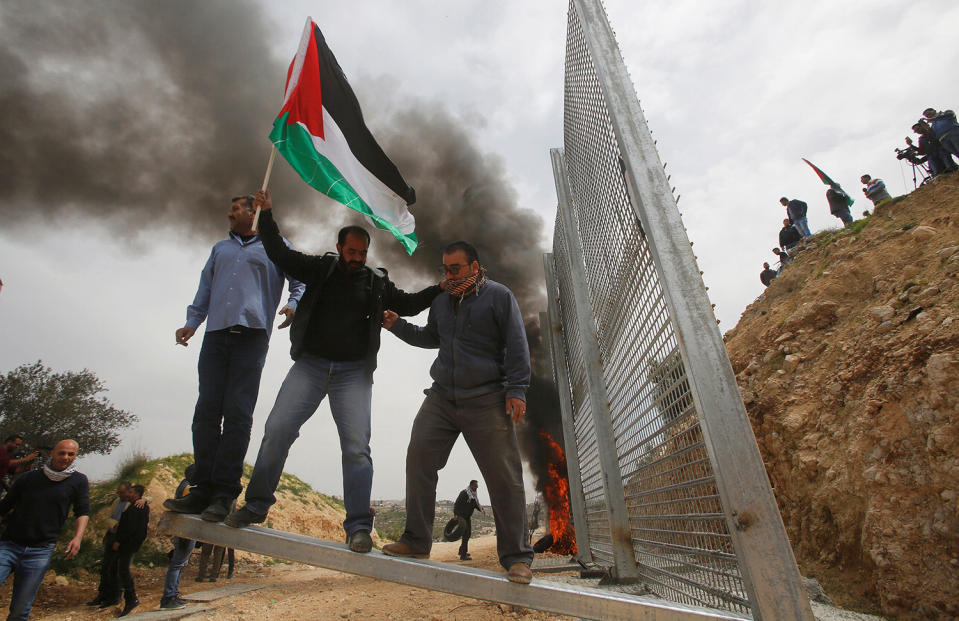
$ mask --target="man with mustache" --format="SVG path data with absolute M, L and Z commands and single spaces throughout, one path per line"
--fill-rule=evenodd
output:
M 406 460 L 406 527 L 399 541 L 382 547 L 386 555 L 428 559 L 431 549 L 438 471 L 444 467 L 457 437 L 462 433 L 487 485 L 496 526 L 498 557 L 511 582 L 529 584 L 533 554 L 526 537 L 525 499 L 521 463 L 515 428 L 526 412 L 526 392 L 530 382 L 530 357 L 523 321 L 516 299 L 506 286 L 488 279 L 473 245 L 461 240 L 446 247 L 442 267 L 448 279 L 445 292 L 432 302 L 426 327 L 414 326 L 387 310 L 382 325 L 410 345 L 439 351 L 430 371 L 433 383 L 414 421 Z
M 246 505 L 227 516 L 225 524 L 239 528 L 264 521 L 270 507 L 276 502 L 275 493 L 291 445 L 299 435 L 299 429 L 314 413 L 324 398 L 329 395 L 331 412 L 339 434 L 342 457 L 346 539 L 352 551 L 364 553 L 372 549 L 370 499 L 373 471 L 370 446 L 372 376 L 380 343 L 380 330 L 384 311 L 390 309 L 401 315 L 415 315 L 427 308 L 442 289 L 436 284 L 414 294 L 403 292 L 391 282 L 385 270 L 365 266 L 370 237 L 364 228 L 349 225 L 338 232 L 337 252 L 315 257 L 298 252 L 284 245 L 272 215 L 269 191 L 260 191 L 254 203 L 262 209 L 259 231 L 268 255 L 283 271 L 307 284 L 291 328 L 291 357 L 295 361 L 282 385 L 264 429 L 264 435 L 246 494 Z

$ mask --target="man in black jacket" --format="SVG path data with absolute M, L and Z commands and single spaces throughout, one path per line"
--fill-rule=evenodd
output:
M 462 527 L 462 535 L 461 544 L 459 550 L 459 556 L 461 560 L 471 560 L 468 550 L 468 541 L 471 536 L 471 516 L 474 510 L 478 510 L 485 515 L 485 511 L 480 504 L 476 493 L 478 488 L 478 480 L 471 480 L 468 488 L 461 491 L 454 504 L 454 518 L 459 522 Z
M 83 534 L 89 519 L 89 484 L 85 475 L 77 471 L 74 464 L 79 448 L 74 440 L 63 440 L 53 447 L 49 460 L 41 470 L 33 470 L 22 475 L 13 484 L 10 491 L 0 502 L 0 516 L 4 517 L 4 531 L 0 541 L 0 586 L 13 572 L 14 580 L 9 609 L 8 621 L 28 619 L 36 596 L 71 506 L 76 517 L 75 534 L 66 547 L 65 559 L 74 558 L 80 549 Z
M 789 250 L 801 241 L 802 237 L 801 233 L 796 228 L 789 219 L 783 219 L 783 227 L 779 233 L 779 245 L 782 250 Z
M 145 488 L 141 485 L 125 485 L 121 499 L 129 503 L 119 519 L 110 549 L 112 555 L 104 557 L 104 563 L 110 563 L 103 572 L 102 597 L 101 609 L 110 607 L 120 603 L 120 594 L 122 589 L 125 604 L 120 616 L 126 616 L 139 605 L 130 568 L 133 557 L 146 538 L 150 512 L 149 505 L 141 501 Z M 121 493 L 118 487 L 118 495 Z
M 261 208 L 259 232 L 268 257 L 285 273 L 307 284 L 291 328 L 291 356 L 295 361 L 284 381 L 265 426 L 263 439 L 245 496 L 246 505 L 227 516 L 224 523 L 237 528 L 264 521 L 270 507 L 275 503 L 275 493 L 290 447 L 299 434 L 299 429 L 314 413 L 324 398 L 329 395 L 331 412 L 339 434 L 342 457 L 346 539 L 352 551 L 364 553 L 372 549 L 370 499 L 373 470 L 369 444 L 370 433 L 372 376 L 380 343 L 380 331 L 384 311 L 390 309 L 403 316 L 415 315 L 427 308 L 442 289 L 436 284 L 412 295 L 393 285 L 385 270 L 365 266 L 370 237 L 362 227 L 350 226 L 339 231 L 336 254 L 309 256 L 285 246 L 272 215 L 269 191 L 257 193 L 255 204 Z
M 786 197 L 780 197 L 780 203 L 787 209 L 787 216 L 792 224 L 793 224 L 802 237 L 810 237 L 811 233 L 808 227 L 807 214 L 808 207 L 806 203 L 798 199 L 791 200 Z

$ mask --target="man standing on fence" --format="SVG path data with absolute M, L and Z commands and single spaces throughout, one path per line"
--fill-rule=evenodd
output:
M 385 312 L 383 326 L 411 345 L 440 351 L 431 368 L 433 383 L 414 421 L 406 462 L 407 489 L 406 500 L 407 517 L 405 531 L 398 542 L 384 546 L 383 552 L 392 556 L 428 558 L 431 549 L 438 471 L 444 467 L 457 437 L 462 433 L 488 485 L 496 525 L 498 557 L 511 582 L 530 583 L 533 553 L 526 538 L 525 500 L 521 463 L 514 425 L 523 418 L 526 408 L 525 398 L 530 379 L 530 358 L 522 316 L 513 293 L 501 284 L 487 279 L 474 246 L 462 241 L 448 245 L 443 256 L 443 269 L 447 277 L 447 289 L 432 302 L 426 327 L 412 325 L 391 312 Z
M 472 560 L 468 550 L 468 542 L 471 536 L 471 517 L 474 510 L 478 510 L 485 515 L 485 511 L 480 504 L 477 496 L 478 480 L 471 480 L 469 486 L 465 489 L 461 491 L 454 504 L 454 519 L 458 521 L 462 528 L 461 544 L 458 552 L 460 560 Z
M 370 507 L 373 466 L 370 448 L 372 376 L 376 366 L 383 312 L 390 308 L 406 316 L 422 312 L 441 291 L 439 284 L 408 294 L 395 286 L 384 269 L 366 267 L 370 235 L 363 227 L 351 226 L 339 230 L 336 252 L 317 257 L 297 252 L 284 245 L 273 215 L 269 191 L 260 191 L 255 200 L 261 208 L 260 230 L 268 255 L 282 269 L 308 285 L 291 331 L 291 356 L 295 361 L 282 385 L 268 419 L 245 497 L 245 506 L 230 513 L 224 523 L 236 529 L 264 521 L 272 505 L 288 453 L 301 428 L 327 397 L 340 440 L 344 498 L 346 517 L 343 524 L 350 550 L 365 554 L 372 549 L 373 516 Z
M 185 513 L 201 513 L 202 519 L 222 522 L 242 488 L 240 481 L 250 436 L 260 380 L 276 310 L 282 295 L 284 280 L 289 280 L 289 300 L 279 312 L 287 317 L 279 329 L 289 326 L 305 286 L 285 274 L 268 258 L 259 235 L 252 228 L 254 216 L 253 196 L 233 197 L 227 216 L 230 223 L 229 237 L 215 244 L 203 271 L 193 304 L 188 307 L 186 325 L 176 330 L 176 343 L 185 346 L 203 321 L 208 322 L 198 361 L 199 391 L 192 426 L 196 476 L 191 482 L 196 486 L 187 497 L 166 500 L 162 505 L 168 510 Z

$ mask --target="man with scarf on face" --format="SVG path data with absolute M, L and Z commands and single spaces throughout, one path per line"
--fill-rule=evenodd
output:
M 8 620 L 24 620 L 29 618 L 33 603 L 44 575 L 49 567 L 53 551 L 71 506 L 76 517 L 75 534 L 66 547 L 65 559 L 73 558 L 79 552 L 83 533 L 88 523 L 90 510 L 88 478 L 77 470 L 74 464 L 78 451 L 78 443 L 72 440 L 63 440 L 54 446 L 49 460 L 41 470 L 33 470 L 20 476 L 0 503 L 0 516 L 4 516 L 4 530 L 0 543 L 0 585 L 13 573 L 14 577 Z
M 428 558 L 431 550 L 438 471 L 444 467 L 457 437 L 462 433 L 488 487 L 496 525 L 498 557 L 511 582 L 530 583 L 533 553 L 526 538 L 525 496 L 515 427 L 526 411 L 525 395 L 530 382 L 530 360 L 524 325 L 516 299 L 508 288 L 487 278 L 474 246 L 460 240 L 445 248 L 442 271 L 448 276 L 446 291 L 432 302 L 426 327 L 412 325 L 391 312 L 384 313 L 383 326 L 410 345 L 440 350 L 430 372 L 434 381 L 414 421 L 407 454 L 406 527 L 399 541 L 383 547 L 383 552 L 391 556 Z
M 478 480 L 471 480 L 469 486 L 461 491 L 454 504 L 454 520 L 460 522 L 462 529 L 461 544 L 458 553 L 461 560 L 473 560 L 468 551 L 468 542 L 472 534 L 471 523 L 471 517 L 474 510 L 478 510 L 485 515 L 485 511 L 480 504 L 477 496 Z
M 338 233 L 337 252 L 317 257 L 300 253 L 284 245 L 273 217 L 269 192 L 260 191 L 254 203 L 262 209 L 259 223 L 260 235 L 269 258 L 286 273 L 307 285 L 291 327 L 291 357 L 295 361 L 282 385 L 273 408 L 265 424 L 264 434 L 245 497 L 245 506 L 228 514 L 225 524 L 239 528 L 264 521 L 270 507 L 276 502 L 275 493 L 291 445 L 299 435 L 299 430 L 328 394 L 333 418 L 339 434 L 342 458 L 346 540 L 351 550 L 365 554 L 372 549 L 370 499 L 373 470 L 370 448 L 372 376 L 380 343 L 380 329 L 384 310 L 391 309 L 402 315 L 416 315 L 427 307 L 442 290 L 437 284 L 412 295 L 393 285 L 384 269 L 365 266 L 370 237 L 364 228 L 348 225 Z

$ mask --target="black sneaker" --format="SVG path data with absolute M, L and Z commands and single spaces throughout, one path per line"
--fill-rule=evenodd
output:
M 122 601 L 120 597 L 113 598 L 109 598 L 101 600 L 99 607 L 100 609 L 104 609 L 112 607 L 118 605 Z
M 140 603 L 139 598 L 135 598 L 126 602 L 123 609 L 119 615 L 120 617 L 129 615 Z
M 349 550 L 360 553 L 369 553 L 373 546 L 373 543 L 368 530 L 357 530 L 349 536 L 348 544 Z
M 165 597 L 161 599 L 160 608 L 166 610 L 172 610 L 181 609 L 187 606 L 189 603 L 177 596 L 172 597 Z
M 245 504 L 242 508 L 233 511 L 227 515 L 223 521 L 226 525 L 235 528 L 242 528 L 254 524 L 263 523 L 267 517 L 266 514 L 259 514 L 249 509 Z
M 213 500 L 201 513 L 201 518 L 206 521 L 215 522 L 222 522 L 230 513 L 232 503 L 232 499 L 223 498 L 221 497 Z
M 103 596 L 102 595 L 98 595 L 97 597 L 90 601 L 85 604 L 87 606 L 98 606 L 104 602 Z
M 463 554 L 459 556 L 460 560 L 463 561 L 468 561 L 472 560 L 472 559 L 471 555 L 467 553 L 468 554 Z
M 170 511 L 189 514 L 198 514 L 204 511 L 210 503 L 208 498 L 198 494 L 192 493 L 182 498 L 176 499 L 166 499 L 163 503 L 163 507 Z

